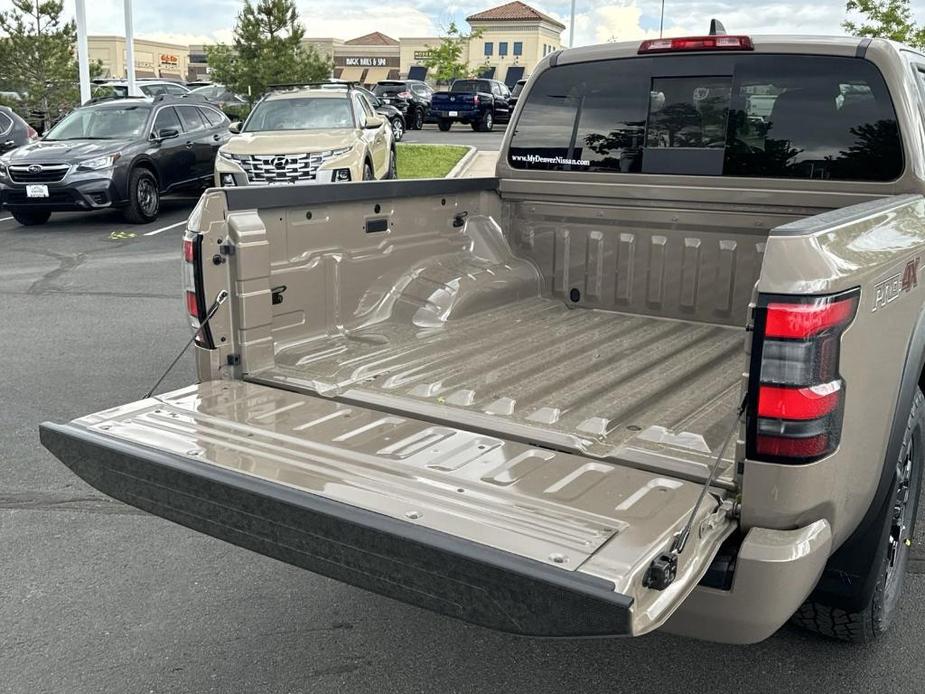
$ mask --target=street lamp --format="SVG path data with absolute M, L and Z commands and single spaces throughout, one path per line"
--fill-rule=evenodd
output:
M 571 0 L 570 24 L 569 25 L 569 47 L 572 48 L 574 39 L 575 11 L 576 7 L 576 0 Z
M 85 103 L 91 98 L 89 64 L 85 4 L 85 0 L 76 0 L 76 15 L 75 19 L 77 32 L 77 50 L 79 71 L 80 93 L 81 104 Z

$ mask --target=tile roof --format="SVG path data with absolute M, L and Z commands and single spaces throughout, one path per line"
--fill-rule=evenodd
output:
M 374 32 L 369 34 L 349 40 L 344 43 L 347 45 L 399 45 L 400 42 L 380 32 Z
M 518 0 L 468 16 L 466 21 L 479 21 L 483 20 L 504 21 L 543 20 L 563 29 L 565 25 L 553 18 Z

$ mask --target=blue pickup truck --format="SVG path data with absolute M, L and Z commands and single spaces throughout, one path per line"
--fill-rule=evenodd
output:
M 436 92 L 433 96 L 431 110 L 437 121 L 440 131 L 449 131 L 454 122 L 468 123 L 474 131 L 489 132 L 493 130 L 495 122 L 508 123 L 513 109 L 509 101 L 512 94 L 504 83 L 496 80 L 481 78 L 477 79 L 460 79 L 453 82 L 449 91 Z

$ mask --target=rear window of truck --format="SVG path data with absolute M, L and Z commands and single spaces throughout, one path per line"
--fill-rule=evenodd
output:
M 643 57 L 557 66 L 542 73 L 532 87 L 514 131 L 508 156 L 510 165 L 520 169 L 842 180 L 891 181 L 899 177 L 904 165 L 897 119 L 885 82 L 876 67 L 864 59 L 818 56 L 748 54 Z
M 472 80 L 457 80 L 452 85 L 450 91 L 454 93 L 476 93 L 478 92 L 491 93 L 491 82 Z

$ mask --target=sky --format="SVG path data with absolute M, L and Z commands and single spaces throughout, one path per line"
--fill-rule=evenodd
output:
M 453 20 L 465 27 L 466 16 L 504 2 L 500 0 L 395 0 L 387 4 L 380 0 L 296 0 L 308 36 L 331 36 L 347 40 L 377 30 L 394 37 L 435 36 Z M 840 24 L 845 16 L 845 0 L 665 0 L 665 35 L 693 35 L 706 33 L 711 18 L 720 18 L 729 33 L 842 34 Z M 135 36 L 184 44 L 230 42 L 236 16 L 243 4 L 242 0 L 135 0 L 134 5 Z M 615 40 L 635 40 L 658 35 L 661 0 L 576 0 L 575 46 Z M 86 0 L 89 34 L 120 34 L 124 33 L 123 0 Z M 568 24 L 571 0 L 525 0 L 530 4 Z M 925 22 L 925 0 L 912 2 L 918 22 Z M 65 15 L 73 16 L 74 0 L 65 0 Z M 10 7 L 10 0 L 0 0 L 0 10 Z M 567 45 L 569 33 L 567 29 L 563 34 L 563 43 Z

